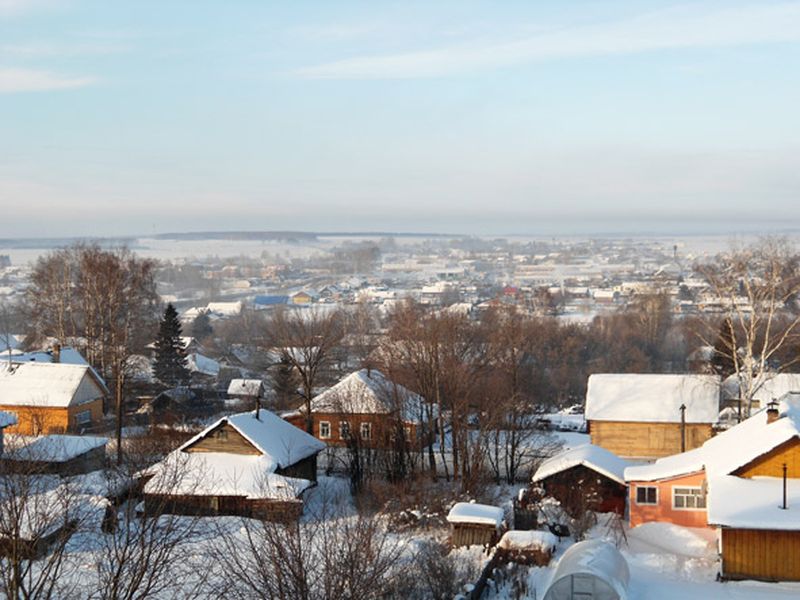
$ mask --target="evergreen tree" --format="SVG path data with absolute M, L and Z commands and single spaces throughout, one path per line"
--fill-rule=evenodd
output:
M 172 387 L 185 384 L 189 381 L 189 372 L 187 366 L 187 359 L 181 339 L 182 329 L 178 314 L 173 305 L 169 303 L 165 310 L 163 318 L 160 323 L 158 337 L 155 344 L 156 354 L 154 369 L 154 374 L 157 380 L 164 384 Z
M 214 333 L 211 325 L 211 321 L 207 311 L 202 311 L 197 316 L 192 323 L 192 335 L 200 341 L 209 337 Z

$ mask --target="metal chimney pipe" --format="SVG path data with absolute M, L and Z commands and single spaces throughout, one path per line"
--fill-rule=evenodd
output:
M 785 510 L 788 508 L 787 497 L 787 464 L 783 462 L 783 504 L 781 508 Z

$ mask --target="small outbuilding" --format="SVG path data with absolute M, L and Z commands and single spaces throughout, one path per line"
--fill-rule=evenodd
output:
M 512 530 L 504 533 L 497 546 L 497 552 L 501 561 L 505 563 L 511 562 L 531 566 L 546 566 L 551 560 L 559 540 L 552 533 L 543 531 L 526 531 Z
M 2 458 L 2 463 L 8 472 L 32 474 L 54 474 L 65 476 L 88 473 L 104 467 L 106 455 L 105 451 L 108 439 L 104 437 L 64 435 L 54 434 L 40 437 L 18 436 L 9 436 L 8 451 Z
M 587 510 L 602 512 L 613 512 L 624 516 L 627 496 L 627 487 L 624 477 L 625 468 L 631 464 L 606 449 L 590 444 L 583 444 L 560 453 L 543 462 L 532 478 L 532 483 L 543 488 L 546 495 L 554 498 L 559 501 L 566 512 L 574 517 Z
M 566 551 L 558 563 L 551 583 L 544 596 L 544 600 L 626 600 L 630 575 L 628 566 L 625 559 L 615 546 L 602 540 L 588 540 L 577 543 Z
M 503 530 L 505 514 L 502 508 L 489 505 L 464 502 L 454 504 L 447 517 L 447 521 L 452 525 L 452 532 L 451 543 L 453 547 L 476 545 L 481 545 L 488 548 L 494 546 L 498 541 Z

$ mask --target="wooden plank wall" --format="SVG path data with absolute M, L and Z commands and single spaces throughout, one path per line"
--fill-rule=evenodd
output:
M 756 459 L 735 472 L 739 476 L 748 478 L 758 476 L 783 477 L 783 464 L 787 464 L 787 477 L 792 478 L 800 478 L 800 439 L 793 438 L 788 441 Z
M 451 542 L 453 547 L 477 545 L 485 545 L 492 546 L 496 544 L 498 540 L 498 532 L 494 526 L 455 523 L 453 527 Z
M 186 449 L 187 452 L 216 452 L 251 455 L 258 455 L 262 453 L 257 449 L 245 438 L 228 423 L 223 423 L 205 436 Z
M 639 458 L 659 458 L 681 452 L 681 431 L 679 423 L 657 423 L 606 421 L 590 421 L 590 429 L 591 443 L 604 448 L 622 457 Z M 711 438 L 713 433 L 711 424 L 686 424 L 686 451 L 698 447 Z
M 800 531 L 779 531 L 736 529 L 722 528 L 722 573 L 725 578 L 736 579 L 757 579 L 773 581 L 800 581 Z

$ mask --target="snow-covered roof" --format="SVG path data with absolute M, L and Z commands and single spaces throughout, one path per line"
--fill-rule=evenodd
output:
M 234 302 L 209 302 L 205 309 L 209 312 L 224 316 L 235 316 L 241 313 L 242 309 L 242 301 L 236 301 Z
M 422 398 L 401 385 L 394 383 L 377 370 L 363 369 L 350 374 L 335 385 L 312 399 L 311 412 L 340 412 L 356 414 L 386 414 L 396 412 L 398 405 L 402 410 L 403 420 L 418 422 L 422 414 Z
M 103 397 L 105 391 L 101 384 L 91 375 L 89 366 L 58 363 L 27 362 L 14 364 L 9 369 L 0 363 L 0 404 L 10 406 L 66 407 Z
M 66 462 L 90 451 L 105 446 L 109 438 L 101 437 L 66 435 L 59 435 L 55 434 L 40 437 L 18 436 L 10 436 L 8 443 L 8 448 L 11 453 L 11 459 L 21 461 Z
M 761 379 L 753 396 L 755 400 L 759 401 L 761 406 L 764 406 L 771 401 L 778 399 L 791 392 L 800 392 L 800 374 L 792 373 L 778 373 L 774 374 L 765 374 Z
M 742 478 L 734 476 L 709 477 L 708 484 L 707 517 L 709 525 L 714 525 L 750 529 L 789 530 L 794 531 L 800 530 L 800 480 L 787 478 L 787 509 L 781 508 L 783 499 L 783 482 L 781 478 L 767 477 Z
M 447 521 L 451 523 L 462 523 L 488 525 L 492 525 L 499 528 L 502 524 L 504 519 L 504 512 L 502 508 L 483 504 L 463 502 L 459 502 L 452 507 L 447 517 Z
M 307 480 L 274 474 L 274 464 L 269 456 L 211 452 L 184 452 L 176 451 L 171 453 L 161 462 L 146 471 L 151 476 L 144 488 L 145 493 L 167 495 L 220 496 L 243 496 L 249 499 L 273 499 L 290 500 L 296 498 L 312 483 Z
M 197 352 L 187 355 L 187 367 L 190 372 L 194 372 L 214 377 L 219 376 L 220 364 L 216 361 Z
M 670 478 L 705 470 L 708 476 L 727 475 L 793 438 L 800 437 L 800 393 L 785 395 L 779 405 L 779 418 L 772 423 L 767 423 L 767 408 L 762 409 L 749 418 L 708 440 L 701 447 L 682 453 L 658 459 L 652 464 L 626 467 L 624 478 L 628 481 L 651 481 Z
M 17 417 L 11 413 L 0 411 L 0 429 L 17 424 Z
M 537 482 L 553 475 L 567 470 L 577 466 L 582 465 L 624 485 L 625 481 L 624 476 L 625 468 L 631 464 L 608 450 L 591 444 L 583 444 L 560 453 L 544 461 L 534 475 L 532 481 Z
M 630 578 L 630 573 L 626 560 L 615 546 L 603 540 L 593 539 L 579 542 L 569 548 L 559 561 L 550 584 L 544 596 L 544 600 L 553 600 L 572 599 L 572 575 L 592 576 L 595 580 L 593 587 L 594 593 L 591 597 L 606 600 L 624 600 L 627 596 L 627 588 Z
M 89 366 L 92 375 L 103 388 L 106 394 L 109 394 L 104 380 L 77 349 L 67 346 L 60 349 L 58 353 L 58 360 L 55 360 L 56 356 L 53 350 L 48 351 L 42 350 L 30 352 L 18 352 L 11 355 L 11 362 L 18 363 L 36 362 L 43 363 L 53 363 L 55 362 L 74 365 Z
M 262 395 L 263 389 L 263 381 L 259 379 L 232 379 L 227 390 L 228 395 L 233 395 L 255 397 Z
M 178 450 L 182 451 L 191 446 L 224 423 L 228 423 L 262 453 L 272 466 L 271 471 L 289 466 L 326 448 L 324 443 L 265 409 L 261 409 L 257 420 L 254 411 L 235 414 L 219 420 L 183 444 Z
M 585 412 L 587 420 L 643 422 L 681 422 L 680 405 L 686 405 L 685 419 L 687 423 L 716 423 L 719 411 L 720 379 L 715 375 L 637 374 L 594 374 L 589 377 Z
M 496 547 L 508 550 L 532 550 L 536 549 L 547 550 L 554 550 L 558 543 L 558 539 L 550 532 L 530 530 L 531 531 L 511 530 L 504 533 Z

